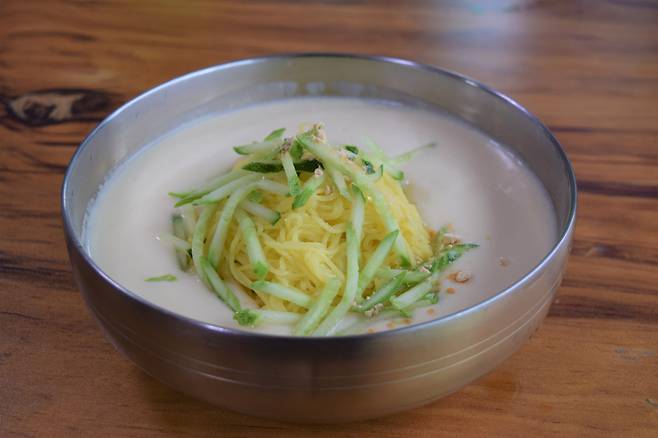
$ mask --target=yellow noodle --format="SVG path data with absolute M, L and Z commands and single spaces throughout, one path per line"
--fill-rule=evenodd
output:
M 266 280 L 292 287 L 313 296 L 322 288 L 329 278 L 336 276 L 343 282 L 345 275 L 345 230 L 351 215 L 351 202 L 341 195 L 328 177 L 326 182 L 302 208 L 292 210 L 292 198 L 263 192 L 262 205 L 281 213 L 281 218 L 274 226 L 259 218 L 253 218 L 269 269 Z M 399 183 L 386 174 L 375 184 L 385 197 L 415 260 L 426 260 L 431 256 L 430 235 L 416 208 L 407 198 Z M 222 275 L 250 289 L 251 283 L 257 279 L 250 266 L 244 242 L 235 220 L 230 226 L 221 261 L 220 271 Z M 360 262 L 362 268 L 379 243 L 388 232 L 382 219 L 371 202 L 367 200 L 365 210 Z M 270 309 L 303 312 L 303 308 L 265 294 L 253 293 L 260 305 Z M 390 267 L 399 267 L 399 260 L 395 253 L 391 252 L 384 263 Z M 285 176 L 271 173 L 270 178 L 286 184 Z M 371 293 L 375 285 L 370 285 L 365 294 Z M 302 174 L 302 179 L 308 178 L 308 174 Z

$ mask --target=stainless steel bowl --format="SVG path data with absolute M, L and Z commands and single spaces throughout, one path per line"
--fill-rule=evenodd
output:
M 537 328 L 547 312 L 563 274 L 572 237 L 576 207 L 576 184 L 572 168 L 561 146 L 544 125 L 514 101 L 477 82 L 454 73 L 399 59 L 330 54 L 304 54 L 275 56 L 238 61 L 198 71 L 170 81 L 135 98 L 108 117 L 85 139 L 72 159 L 62 188 L 62 206 L 65 232 L 74 275 L 89 308 L 114 346 L 149 374 L 186 393 L 239 412 L 285 420 L 316 422 L 343 421 L 374 417 L 422 405 L 450 393 L 490 371 L 519 348 Z M 186 318 L 149 303 L 118 284 L 97 268 L 80 241 L 85 210 L 109 171 L 151 141 L 186 122 L 209 113 L 228 110 L 263 101 L 308 94 L 361 96 L 420 102 L 435 106 L 464 120 L 516 151 L 539 177 L 552 198 L 559 230 L 554 247 L 533 270 L 507 289 L 470 308 L 433 321 L 375 334 L 321 339 L 264 335 L 220 327 Z

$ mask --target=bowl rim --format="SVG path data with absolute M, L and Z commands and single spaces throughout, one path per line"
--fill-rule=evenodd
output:
M 407 334 L 444 324 L 467 315 L 481 311 L 529 282 L 544 269 L 569 240 L 575 225 L 577 206 L 577 183 L 573 167 L 563 147 L 549 129 L 532 113 L 510 97 L 474 79 L 453 71 L 402 58 L 379 55 L 369 55 L 338 52 L 301 52 L 297 53 L 280 53 L 234 60 L 196 70 L 174 78 L 150 88 L 123 104 L 102 120 L 82 141 L 69 161 L 62 184 L 60 202 L 65 235 L 73 244 L 84 260 L 94 271 L 114 288 L 139 304 L 182 323 L 191 325 L 195 328 L 228 336 L 247 337 L 253 340 L 278 340 L 300 344 L 312 342 L 333 343 L 366 338 L 371 339 L 397 336 Z M 569 211 L 566 223 L 562 230 L 558 230 L 556 242 L 544 257 L 534 267 L 515 282 L 491 296 L 473 305 L 441 317 L 423 322 L 374 333 L 321 337 L 271 334 L 222 326 L 185 316 L 151 302 L 118 283 L 102 270 L 94 261 L 79 238 L 73 230 L 72 220 L 67 205 L 69 203 L 67 193 L 72 172 L 78 165 L 82 152 L 99 131 L 134 104 L 173 85 L 216 71 L 276 60 L 299 58 L 319 58 L 354 59 L 373 62 L 390 63 L 413 69 L 450 77 L 502 101 L 521 113 L 530 123 L 540 128 L 553 146 L 566 170 L 569 183 Z

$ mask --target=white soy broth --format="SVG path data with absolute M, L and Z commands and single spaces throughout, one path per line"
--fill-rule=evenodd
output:
M 473 276 L 465 284 L 443 279 L 439 304 L 416 310 L 410 320 L 373 323 L 369 331 L 378 331 L 440 317 L 479 303 L 514 283 L 538 264 L 554 245 L 557 231 L 555 214 L 547 193 L 541 183 L 516 155 L 465 123 L 438 112 L 394 103 L 352 98 L 308 97 L 290 99 L 255 105 L 241 110 L 209 116 L 166 135 L 123 164 L 110 175 L 89 208 L 84 233 L 87 250 L 101 269 L 121 285 L 154 304 L 191 318 L 221 326 L 239 328 L 227 307 L 191 273 L 181 272 L 171 249 L 156 237 L 170 231 L 173 200 L 166 193 L 193 188 L 229 169 L 238 156 L 232 152 L 232 146 L 251 142 L 280 127 L 286 127 L 289 133 L 297 133 L 300 126 L 322 121 L 331 143 L 362 144 L 364 139 L 372 139 L 392 156 L 430 142 L 438 145 L 420 152 L 404 168 L 408 180 L 407 193 L 417 205 L 426 223 L 435 230 L 446 224 L 453 224 L 455 234 L 467 242 L 478 243 L 480 247 L 467 253 L 446 271 L 446 275 L 460 271 Z M 274 334 L 290 334 L 290 327 L 269 325 L 251 329 Z M 179 280 L 173 282 L 146 282 L 145 278 L 173 273 Z

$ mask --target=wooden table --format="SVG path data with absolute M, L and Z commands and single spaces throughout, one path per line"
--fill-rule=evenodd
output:
M 390 6 L 382 2 L 352 1 L 341 2 L 251 1 L 241 5 L 227 2 L 49 2 L 1 0 L 0 5 L 0 139 L 0 436 L 292 436 L 495 436 L 658 436 L 658 3 L 652 0 L 407 2 Z M 290 425 L 235 414 L 189 398 L 154 381 L 113 350 L 87 312 L 71 276 L 61 228 L 59 194 L 63 172 L 77 144 L 110 111 L 142 91 L 188 71 L 238 58 L 287 51 L 344 51 L 405 57 L 462 72 L 509 94 L 545 121 L 564 145 L 577 171 L 580 193 L 579 216 L 573 253 L 563 285 L 545 323 L 529 343 L 491 374 L 454 395 L 413 411 L 361 423 L 325 426 Z

